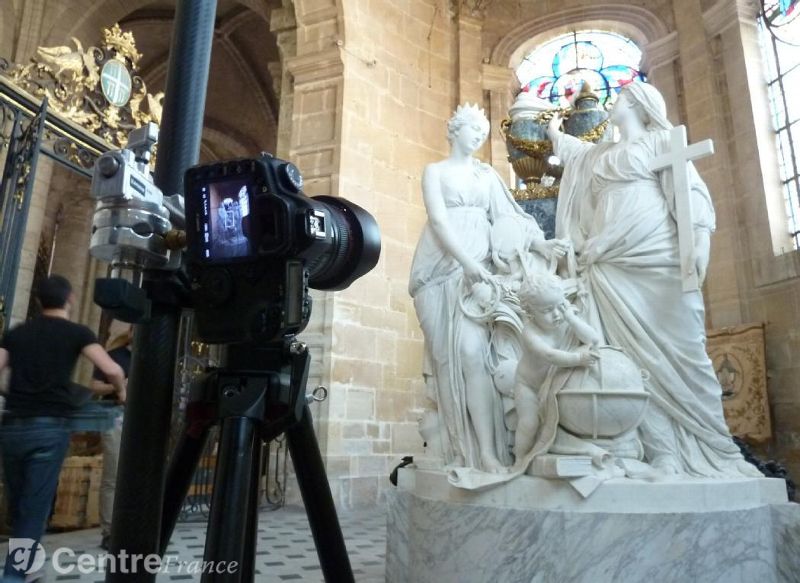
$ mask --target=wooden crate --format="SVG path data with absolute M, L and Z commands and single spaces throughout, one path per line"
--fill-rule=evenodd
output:
M 54 512 L 49 523 L 50 528 L 63 530 L 89 528 L 99 525 L 99 492 L 102 473 L 102 455 L 94 456 L 73 456 L 66 458 L 61 471 L 55 503 Z

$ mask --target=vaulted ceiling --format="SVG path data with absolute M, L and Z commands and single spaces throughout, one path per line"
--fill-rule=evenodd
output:
M 263 150 L 274 151 L 277 126 L 279 97 L 276 92 L 271 71 L 280 74 L 277 44 L 269 26 L 269 11 L 280 2 L 242 2 L 235 0 L 219 0 L 206 105 L 205 126 L 201 156 L 205 160 L 254 155 Z M 150 93 L 163 92 L 165 86 L 171 35 L 175 12 L 175 0 L 158 0 L 131 13 L 120 20 L 120 27 L 133 33 L 139 50 L 143 56 L 140 62 L 140 72 L 146 83 Z

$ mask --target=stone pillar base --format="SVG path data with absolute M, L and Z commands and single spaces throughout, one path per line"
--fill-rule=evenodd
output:
M 652 483 L 627 479 L 609 480 L 585 501 L 565 482 L 525 476 L 502 486 L 473 493 L 450 486 L 443 472 L 402 469 L 397 490 L 389 494 L 387 557 L 387 582 L 444 583 L 448 582 L 535 583 L 652 583 L 683 582 L 758 583 L 798 581 L 800 570 L 800 505 L 787 502 L 784 480 L 766 478 L 730 480 L 697 479 Z

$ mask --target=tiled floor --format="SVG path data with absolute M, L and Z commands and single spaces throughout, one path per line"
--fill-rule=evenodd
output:
M 279 583 L 284 581 L 315 582 L 323 581 L 315 549 L 304 510 L 297 507 L 288 507 L 272 512 L 262 512 L 260 516 L 258 547 L 256 551 L 256 582 Z M 381 507 L 372 510 L 341 513 L 340 519 L 356 581 L 360 583 L 376 583 L 384 581 L 386 533 L 385 514 Z M 204 522 L 179 524 L 168 551 L 168 555 L 176 555 L 174 568 L 157 576 L 158 583 L 173 581 L 200 582 L 200 574 L 187 574 L 186 569 L 197 565 L 197 561 L 202 560 L 206 526 Z M 98 546 L 100 539 L 98 529 L 47 535 L 44 542 L 49 557 L 59 548 L 67 547 L 77 555 L 86 553 L 99 558 L 103 553 Z M 104 582 L 104 575 L 98 571 L 81 575 L 75 568 L 70 574 L 57 574 L 48 559 L 48 583 L 59 581 Z M 0 563 L 4 560 L 7 546 L 2 544 Z M 178 572 L 178 562 L 185 566 L 183 572 Z M 69 564 L 66 559 L 60 563 Z

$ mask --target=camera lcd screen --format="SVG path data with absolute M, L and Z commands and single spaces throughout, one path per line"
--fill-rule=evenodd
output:
M 200 235 L 202 243 L 202 257 L 208 261 L 247 257 L 251 255 L 251 245 L 247 232 L 251 203 L 251 187 L 247 180 L 237 178 L 202 185 L 200 189 L 202 201 L 203 231 Z

